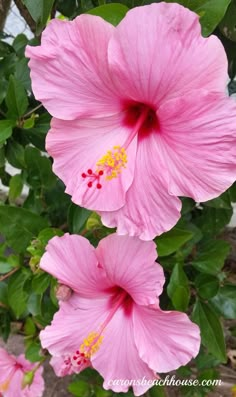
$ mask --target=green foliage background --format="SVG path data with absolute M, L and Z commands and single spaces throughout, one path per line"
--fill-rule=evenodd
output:
M 40 43 L 40 35 L 48 20 L 57 11 L 62 15 L 70 19 L 85 12 L 100 16 L 115 25 L 124 17 L 128 9 L 140 5 L 148 4 L 153 1 L 127 0 L 116 2 L 98 0 L 22 0 L 35 24 L 35 38 L 29 41 L 23 34 L 18 35 L 10 46 L 6 41 L 6 35 L 2 31 L 0 45 L 0 177 L 2 184 L 8 188 L 7 196 L 2 196 L 0 204 L 0 233 L 3 237 L 0 248 L 0 336 L 6 341 L 14 323 L 25 338 L 26 357 L 33 362 L 43 359 L 38 336 L 39 331 L 49 323 L 58 307 L 55 292 L 56 280 L 39 270 L 38 265 L 48 240 L 55 235 L 61 235 L 65 232 L 84 234 L 95 246 L 100 239 L 113 231 L 102 226 L 98 215 L 71 203 L 70 197 L 65 194 L 63 184 L 52 172 L 52 160 L 45 156 L 45 139 L 50 123 L 50 116 L 46 111 L 35 99 L 32 93 L 27 60 L 24 56 L 25 45 Z M 229 243 L 222 239 L 222 232 L 232 217 L 232 203 L 236 201 L 236 185 L 234 185 L 217 199 L 204 203 L 197 204 L 191 199 L 183 198 L 182 218 L 174 228 L 156 239 L 160 262 L 164 268 L 166 277 L 165 289 L 161 299 L 162 309 L 174 309 L 187 312 L 200 327 L 202 339 L 201 351 L 195 361 L 176 372 L 185 378 L 195 375 L 198 379 L 219 379 L 218 365 L 227 362 L 222 323 L 222 319 L 236 319 L 236 288 L 230 268 L 223 267 L 231 248 Z M 199 14 L 204 37 L 214 32 L 220 39 L 226 50 L 229 62 L 229 95 L 236 93 L 236 84 L 234 80 L 236 72 L 236 0 L 179 0 L 178 2 Z M 112 392 L 102 390 L 102 379 L 93 370 L 88 370 L 75 378 L 69 387 L 70 392 L 76 396 L 87 397 L 91 396 L 104 397 L 112 396 Z M 205 396 L 211 391 L 210 387 L 189 388 L 183 387 L 180 394 L 184 396 Z M 164 389 L 157 387 L 148 392 L 150 397 L 166 395 Z M 12 177 L 6 170 L 6 162 L 17 168 L 18 173 Z M 28 194 L 22 197 L 21 193 L 24 186 L 29 188 Z M 236 334 L 236 329 L 232 329 L 232 334 Z M 130 391 L 127 396 L 133 395 Z

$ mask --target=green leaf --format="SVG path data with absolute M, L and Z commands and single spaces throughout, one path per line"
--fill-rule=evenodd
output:
M 203 36 L 207 36 L 213 32 L 216 27 L 223 18 L 229 5 L 232 0 L 173 0 L 164 0 L 167 2 L 176 2 L 183 5 L 191 10 L 196 12 L 200 16 L 200 20 L 202 27 L 202 32 Z
M 90 390 L 90 385 L 86 382 L 82 380 L 77 380 L 69 384 L 68 389 L 68 391 L 72 393 L 74 396 L 79 397 L 89 397 L 91 393 Z
M 8 289 L 8 302 L 16 316 L 16 318 L 18 318 L 26 311 L 27 305 L 28 295 L 26 291 L 24 291 L 24 286 L 26 282 L 29 278 L 31 274 L 32 273 L 24 271 L 19 271 L 13 275 L 9 278 Z
M 232 208 L 231 203 L 229 191 L 226 191 L 218 197 L 212 200 L 206 202 L 203 204 L 210 207 L 219 208 L 230 209 Z
M 8 260 L 8 257 L 2 256 L 0 258 L 0 274 L 5 274 L 12 270 L 15 266 Z
M 192 265 L 196 268 L 201 272 L 209 274 L 216 275 L 220 272 L 228 255 L 230 251 L 230 245 L 228 242 L 221 240 L 208 240 L 198 246 L 197 251 L 196 258 L 192 261 Z
M 2 303 L 2 304 L 7 306 L 8 304 L 8 287 L 6 283 L 2 281 L 0 283 L 0 303 Z
M 53 4 L 54 4 L 54 0 L 23 0 L 24 5 L 26 6 L 30 14 L 41 30 L 46 24 L 51 12 Z
M 27 210 L 22 208 L 5 205 L 6 206 L 0 206 L 0 232 L 3 234 L 7 241 L 7 243 L 11 248 L 20 253 L 25 251 L 31 240 L 38 235 L 39 231 L 47 226 L 47 221 L 38 215 Z
M 218 293 L 211 301 L 212 304 L 217 311 L 217 312 L 223 316 L 228 319 L 236 319 L 236 285 L 228 284 L 221 288 L 220 288 Z
M 199 210 L 199 215 L 200 215 L 196 221 L 196 226 L 200 228 L 202 232 L 205 236 L 211 236 L 216 235 L 221 232 L 222 229 L 230 222 L 233 212 L 232 208 L 230 209 L 223 209 L 204 206 L 203 210 Z
M 90 211 L 85 208 L 80 207 L 72 203 L 69 208 L 68 215 L 68 221 L 69 231 L 72 233 L 79 234 L 83 229 L 88 219 L 91 214 L 91 211 Z
M 12 176 L 10 180 L 10 184 L 9 187 L 10 187 L 8 196 L 10 201 L 14 201 L 17 197 L 19 197 L 22 191 L 23 187 L 23 183 L 22 176 L 19 174 L 15 174 L 17 175 Z
M 31 317 L 27 317 L 24 325 L 24 332 L 26 336 L 32 336 L 36 334 L 36 327 Z
M 48 113 L 44 113 L 35 118 L 35 123 L 33 128 L 27 129 L 27 131 L 24 131 L 26 139 L 35 146 L 42 151 L 45 151 L 45 138 L 48 131 L 50 127 L 50 123 L 51 117 Z
M 186 311 L 190 299 L 190 295 L 188 279 L 183 269 L 183 268 L 182 264 L 178 263 L 177 263 L 174 268 L 170 278 L 170 281 L 168 285 L 167 290 L 168 295 L 171 299 L 174 306 L 176 310 Z
M 235 42 L 236 42 L 236 31 L 235 27 L 236 9 L 236 3 L 235 1 L 231 1 L 231 4 L 230 4 L 224 17 L 219 26 L 219 27 L 221 31 L 227 39 L 231 40 Z
M 236 202 L 236 182 L 234 182 L 230 188 L 229 190 L 230 198 L 232 202 Z
M 49 274 L 45 273 L 40 273 L 35 276 L 32 281 L 32 287 L 33 291 L 37 294 L 41 294 L 45 292 L 45 290 L 49 287 L 51 279 L 51 277 Z
M 28 146 L 25 150 L 25 161 L 27 169 L 28 176 L 27 181 L 34 189 L 39 188 L 50 188 L 54 186 L 56 182 L 56 178 L 52 171 L 52 166 L 51 162 L 49 158 L 41 155 L 40 151 L 36 148 Z
M 5 100 L 6 101 L 7 109 L 8 107 L 7 117 L 17 119 L 24 114 L 28 107 L 28 100 L 25 89 L 24 90 L 23 84 L 19 81 L 13 76 L 10 76 L 8 89 L 7 92 Z
M 28 341 L 27 345 L 28 345 L 25 351 L 25 355 L 26 359 L 30 361 L 31 362 L 37 362 L 41 360 L 42 359 L 42 355 L 40 354 L 41 350 L 41 346 L 40 343 L 33 340 L 34 341 Z
M 10 139 L 7 144 L 6 151 L 6 157 L 9 163 L 14 167 L 19 169 L 23 169 L 25 166 L 25 161 L 24 157 L 25 153 L 23 146 L 21 145 L 17 142 L 11 139 Z
M 208 351 L 214 355 L 217 358 L 223 362 L 226 362 L 226 353 L 225 342 L 222 327 L 218 317 L 211 307 L 207 304 L 197 300 L 194 306 L 192 317 L 193 321 L 199 325 L 201 332 L 201 337 L 203 345 L 207 347 Z
M 158 237 L 155 240 L 156 243 L 159 256 L 167 256 L 175 252 L 179 249 L 188 241 L 193 237 L 193 233 L 189 230 L 182 229 L 178 227 L 174 227 L 174 228 Z
M 13 131 L 13 127 L 16 125 L 15 121 L 11 120 L 0 120 L 0 144 L 2 144 L 11 136 Z
M 199 274 L 196 278 L 194 282 L 198 293 L 203 299 L 209 299 L 216 295 L 219 289 L 219 281 L 217 277 L 210 275 L 203 274 Z
M 129 9 L 125 5 L 118 3 L 112 3 L 108 4 L 105 4 L 87 11 L 88 14 L 99 16 L 103 18 L 105 20 L 115 26 L 119 24 L 119 23 L 125 16 Z

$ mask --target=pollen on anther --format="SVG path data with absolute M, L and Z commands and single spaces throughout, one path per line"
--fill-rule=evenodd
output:
M 92 187 L 92 182 L 88 182 L 87 186 L 90 188 Z

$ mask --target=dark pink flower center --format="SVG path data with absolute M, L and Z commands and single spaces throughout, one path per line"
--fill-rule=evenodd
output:
M 131 128 L 135 128 L 140 118 L 142 121 L 136 133 L 138 133 L 139 137 L 143 136 L 147 136 L 149 133 L 158 128 L 158 119 L 155 110 L 149 105 L 142 103 L 129 101 L 124 103 L 124 118 L 123 122 L 125 126 Z
M 124 113 L 123 122 L 125 127 L 127 127 L 130 132 L 122 146 L 117 145 L 109 149 L 101 158 L 97 160 L 95 171 L 91 168 L 81 174 L 81 177 L 86 180 L 88 188 L 96 187 L 99 191 L 102 187 L 101 179 L 108 181 L 118 177 L 126 166 L 128 162 L 127 149 L 130 144 L 136 135 L 138 135 L 138 139 L 145 139 L 150 133 L 158 128 L 158 119 L 155 110 L 149 105 L 137 102 L 126 101 L 123 105 L 123 115 Z

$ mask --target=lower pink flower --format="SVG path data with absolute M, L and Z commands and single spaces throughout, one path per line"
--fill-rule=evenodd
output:
M 11 355 L 4 349 L 0 347 L 0 396 L 7 397 L 40 397 L 43 395 L 44 387 L 44 381 L 42 375 L 43 369 L 44 368 L 40 367 L 36 369 L 37 363 L 31 363 L 27 360 L 23 354 L 17 357 Z M 32 382 L 27 382 L 26 379 L 27 373 L 31 373 L 32 378 Z
M 84 237 L 66 234 L 62 237 L 55 237 L 49 242 L 46 252 L 42 258 L 40 267 L 57 278 L 59 282 L 73 289 L 73 294 L 66 302 L 60 301 L 60 309 L 55 315 L 51 325 L 40 333 L 41 342 L 43 347 L 49 350 L 53 357 L 51 362 L 58 376 L 63 376 L 74 372 L 78 373 L 90 365 L 94 368 L 104 377 L 104 389 L 111 389 L 116 392 L 126 392 L 129 386 L 111 384 L 111 380 L 117 379 L 132 380 L 140 380 L 144 377 L 149 380 L 157 378 L 156 372 L 167 372 L 187 363 L 198 354 L 200 343 L 199 327 L 190 321 L 186 314 L 174 311 L 162 311 L 159 306 L 158 296 L 161 294 L 164 282 L 164 275 L 161 267 L 155 260 L 157 256 L 155 243 L 151 242 L 144 242 L 135 237 L 120 236 L 113 234 L 101 240 L 96 250 Z M 134 385 L 133 389 L 136 396 L 143 394 L 151 385 Z

